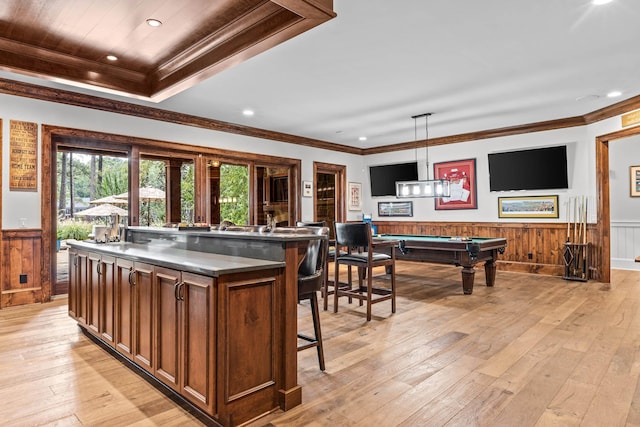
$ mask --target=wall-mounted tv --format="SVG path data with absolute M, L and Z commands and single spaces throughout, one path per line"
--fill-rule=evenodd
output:
M 418 171 L 417 162 L 409 162 L 409 163 L 378 165 L 369 167 L 371 190 L 371 196 L 395 196 L 396 192 L 395 181 L 413 181 L 418 180 Z
M 541 148 L 488 154 L 488 158 L 490 181 L 490 191 L 531 190 L 558 189 L 568 189 L 567 156 L 566 145 Z

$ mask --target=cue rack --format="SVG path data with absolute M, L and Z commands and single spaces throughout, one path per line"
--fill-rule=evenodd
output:
M 583 196 L 578 196 L 574 197 L 570 197 L 567 203 L 567 234 L 563 257 L 565 266 L 563 278 L 567 280 L 586 281 L 589 279 L 589 262 L 590 242 L 587 242 L 587 227 L 588 199 Z

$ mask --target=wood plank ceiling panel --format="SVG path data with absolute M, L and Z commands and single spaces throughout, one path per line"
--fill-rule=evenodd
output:
M 161 101 L 215 74 L 335 17 L 332 0 L 139 0 L 135 2 L 128 0 L 3 0 L 0 4 L 0 69 L 142 99 Z M 150 27 L 145 21 L 151 18 L 161 21 L 161 27 Z M 119 60 L 110 62 L 106 55 L 115 55 Z

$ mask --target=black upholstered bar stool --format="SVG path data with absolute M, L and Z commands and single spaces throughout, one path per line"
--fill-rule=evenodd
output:
M 366 302 L 366 315 L 367 321 L 371 321 L 371 308 L 372 304 L 387 300 L 391 301 L 392 314 L 396 311 L 395 258 L 395 246 L 398 242 L 388 241 L 373 242 L 372 237 L 370 223 L 335 223 L 336 252 L 344 248 L 346 253 L 337 252 L 335 260 L 334 281 L 338 285 L 334 287 L 334 312 L 338 312 L 338 302 L 340 297 L 347 296 L 350 303 L 352 299 L 358 299 L 361 305 Z M 390 286 L 386 287 L 379 286 L 373 287 L 373 271 L 374 267 L 385 267 L 385 270 L 390 272 Z M 345 264 L 348 268 L 348 281 L 345 286 L 339 281 L 340 266 Z M 354 287 L 352 280 L 351 269 L 354 265 L 358 270 L 358 284 Z M 376 247 L 389 246 L 389 254 L 375 252 Z M 367 284 L 363 285 L 363 277 L 367 279 Z
M 323 309 L 326 311 L 328 308 L 328 296 L 334 293 L 333 291 L 329 291 L 329 287 L 333 287 L 333 282 L 328 280 L 328 271 L 329 273 L 328 265 L 334 262 L 335 258 L 335 248 L 332 242 L 331 237 L 329 237 L 329 245 L 325 263 L 324 267 L 324 276 L 323 285 L 321 291 L 323 302 Z M 304 222 L 300 221 L 295 224 L 299 227 L 326 227 L 327 225 L 326 221 L 308 222 Z
M 324 371 L 325 367 L 323 345 L 322 340 L 317 292 L 321 290 L 325 284 L 326 278 L 326 260 L 329 242 L 329 227 L 301 227 L 301 229 L 307 230 L 311 230 L 324 238 L 309 241 L 306 256 L 302 263 L 300 264 L 298 272 L 298 302 L 309 300 L 313 320 L 314 336 L 306 335 L 298 332 L 297 337 L 307 343 L 297 345 L 299 351 L 315 347 L 317 351 L 320 370 Z
M 319 364 L 321 371 L 325 369 L 323 345 L 322 340 L 317 292 L 322 289 L 326 275 L 326 259 L 329 243 L 329 227 L 300 226 L 292 227 L 275 227 L 271 232 L 275 234 L 282 233 L 309 234 L 315 234 L 321 236 L 321 239 L 314 239 L 309 241 L 304 259 L 299 266 L 298 273 L 298 302 L 309 300 L 313 323 L 314 337 L 298 332 L 297 337 L 302 340 L 307 342 L 303 344 L 299 344 L 297 350 L 300 351 L 313 347 L 317 348 Z

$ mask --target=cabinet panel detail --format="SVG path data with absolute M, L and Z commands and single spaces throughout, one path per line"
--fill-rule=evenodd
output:
M 43 261 L 42 234 L 40 230 L 32 229 L 6 230 L 1 231 L 2 241 L 2 253 L 0 257 L 2 264 L 0 268 L 0 308 L 49 301 L 50 297 L 50 283 L 48 270 L 44 268 Z
M 275 295 L 275 277 L 261 280 L 236 282 L 226 284 L 222 301 L 224 308 L 224 324 L 226 328 L 222 342 L 225 347 L 224 374 L 226 381 L 224 387 L 225 401 L 229 402 L 273 385 L 276 381 L 274 361 L 275 343 L 274 337 L 275 333 L 274 328 L 276 318 Z M 245 347 L 251 342 L 251 352 Z
M 182 317 L 183 321 L 182 352 L 183 361 L 182 382 L 182 393 L 190 400 L 210 413 L 216 413 L 216 378 L 217 374 L 216 365 L 216 320 L 217 310 L 215 306 L 216 296 L 216 289 L 212 278 L 189 273 L 182 273 L 183 290 L 182 294 Z
M 115 349 L 129 359 L 133 359 L 133 346 L 134 326 L 135 317 L 133 313 L 135 305 L 134 301 L 135 289 L 133 284 L 134 264 L 132 261 L 118 258 L 116 261 L 115 296 Z
M 133 352 L 133 358 L 134 362 L 149 372 L 153 373 L 153 354 L 154 310 L 153 273 L 153 266 L 146 264 L 136 262 L 134 266 L 134 287 L 135 291 L 134 304 L 134 321 Z
M 156 300 L 157 308 L 156 327 L 156 346 L 157 350 L 156 357 L 155 376 L 174 390 L 179 390 L 180 336 L 180 308 L 181 302 L 178 294 L 181 277 L 179 271 L 156 267 L 155 270 L 154 287 L 157 293 Z

